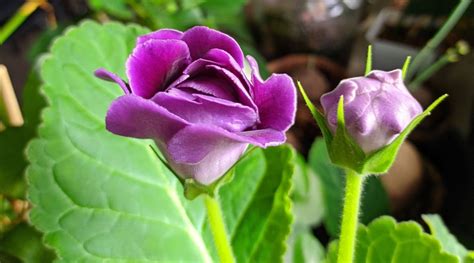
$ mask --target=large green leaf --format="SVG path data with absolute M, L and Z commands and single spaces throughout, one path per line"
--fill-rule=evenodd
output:
M 5 194 L 12 197 L 23 197 L 26 187 L 23 176 L 27 163 L 24 154 L 24 150 L 29 140 L 36 136 L 36 129 L 39 123 L 40 110 L 45 106 L 44 98 L 39 93 L 40 80 L 37 71 L 33 70 L 30 74 L 24 88 L 23 95 L 22 111 L 25 122 L 22 127 L 13 128 L 11 127 L 0 133 L 0 194 Z
M 258 150 L 256 154 L 262 156 L 237 165 L 234 181 L 222 187 L 220 191 L 222 199 L 222 204 L 233 246 L 238 262 L 281 262 L 286 248 L 286 239 L 290 232 L 292 220 L 290 194 L 295 155 L 290 146 L 268 148 L 264 151 Z
M 323 221 L 326 229 L 333 238 L 337 237 L 339 232 L 339 226 L 341 219 L 344 190 L 344 171 L 340 168 L 332 164 L 327 151 L 326 142 L 321 138 L 317 138 L 310 150 L 308 162 L 310 166 L 316 173 L 319 177 L 321 184 L 321 189 L 324 203 L 325 213 Z M 371 176 L 366 179 L 364 186 L 364 194 L 361 203 L 361 222 L 366 224 L 381 215 L 388 214 L 389 210 L 389 203 L 387 195 L 378 177 Z
M 461 244 L 459 242 L 454 235 L 451 234 L 449 230 L 445 225 L 442 219 L 439 215 L 435 214 L 431 214 L 427 215 L 422 215 L 423 220 L 427 223 L 430 229 L 431 234 L 440 242 L 444 250 L 452 254 L 457 256 L 460 262 L 474 262 L 474 257 L 470 256 L 468 250 Z
M 13 262 L 36 263 L 45 263 L 52 262 L 54 258 L 54 253 L 50 250 L 44 247 L 41 241 L 41 236 L 39 232 L 32 227 L 24 223 L 21 223 L 5 234 L 4 236 L 0 237 L 0 262 L 6 262 L 4 263 Z
M 455 256 L 450 254 L 443 250 L 439 242 L 431 235 L 424 233 L 420 225 L 412 221 L 398 223 L 392 218 L 388 216 L 384 216 L 375 220 L 367 226 L 360 225 L 357 234 L 357 242 L 354 263 L 417 263 L 421 262 L 428 263 L 455 263 L 460 261 Z M 337 241 L 331 243 L 328 250 L 327 263 L 337 262 Z
M 45 242 L 54 248 L 63 261 L 102 262 L 106 260 L 136 262 L 159 261 L 181 261 L 208 262 L 216 259 L 216 253 L 205 214 L 202 197 L 189 201 L 183 197 L 181 184 L 157 158 L 150 147 L 151 141 L 120 137 L 106 131 L 104 127 L 105 113 L 112 100 L 121 94 L 120 88 L 95 78 L 92 73 L 97 67 L 104 67 L 125 77 L 125 59 L 134 46 L 136 36 L 148 31 L 136 26 L 125 26 L 115 23 L 101 25 L 91 22 L 84 22 L 80 26 L 67 30 L 66 34 L 54 43 L 51 55 L 42 66 L 43 90 L 50 105 L 42 112 L 43 122 L 39 129 L 39 137 L 28 146 L 27 154 L 31 164 L 26 172 L 30 183 L 29 197 L 34 206 L 31 212 L 31 220 L 45 235 Z M 264 150 L 257 149 L 249 155 L 237 166 L 234 180 L 220 189 L 221 204 L 236 256 L 239 262 L 271 261 L 280 262 L 285 249 L 285 240 L 289 233 L 291 220 L 291 201 L 289 197 L 293 167 L 294 152 L 288 145 Z

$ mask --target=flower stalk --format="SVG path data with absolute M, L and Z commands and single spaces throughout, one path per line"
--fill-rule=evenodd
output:
M 231 245 L 226 230 L 222 212 L 217 199 L 208 195 L 205 195 L 205 204 L 207 211 L 210 226 L 214 241 L 218 254 L 220 260 L 218 261 L 225 263 L 234 263 L 235 261 L 233 254 Z
M 360 204 L 361 195 L 363 187 L 363 183 L 365 176 L 358 174 L 352 170 L 346 168 L 346 182 L 344 203 L 340 236 L 337 261 L 339 263 L 344 263 L 353 262 L 356 240 L 356 236 L 358 223 Z
M 454 10 L 450 15 L 447 20 L 435 35 L 423 48 L 415 57 L 411 66 L 410 70 L 408 71 L 407 78 L 411 79 L 418 70 L 421 65 L 425 62 L 427 57 L 432 54 L 445 38 L 454 27 L 461 18 L 471 3 L 472 0 L 460 0 L 458 4 Z

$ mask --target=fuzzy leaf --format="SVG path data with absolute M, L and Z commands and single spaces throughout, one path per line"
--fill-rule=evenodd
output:
M 455 236 L 450 233 L 448 228 L 445 225 L 442 219 L 439 215 L 435 214 L 430 214 L 428 215 L 422 215 L 423 220 L 426 222 L 430 229 L 431 234 L 440 242 L 444 250 L 452 254 L 457 256 L 460 262 L 470 262 L 468 258 L 468 251 L 463 245 L 459 243 Z
M 456 263 L 460 261 L 457 258 L 443 250 L 439 242 L 431 235 L 424 233 L 420 225 L 412 221 L 398 223 L 392 218 L 388 216 L 384 216 L 375 220 L 367 226 L 360 225 L 357 234 L 357 242 L 354 263 L 417 263 L 421 262 L 432 263 Z M 335 263 L 337 258 L 337 241 L 333 241 L 329 246 L 327 258 L 328 263 Z

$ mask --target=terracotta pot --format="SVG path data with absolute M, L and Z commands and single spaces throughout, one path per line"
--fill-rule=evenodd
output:
M 340 80 L 345 77 L 345 70 L 340 66 L 327 58 L 319 56 L 307 54 L 292 54 L 272 61 L 267 65 L 269 72 L 276 73 L 286 73 L 293 77 L 295 81 L 300 81 L 305 89 L 310 99 L 318 106 L 321 95 L 327 92 L 338 84 Z M 296 120 L 295 124 L 290 130 L 289 142 L 295 146 L 301 153 L 306 154 L 310 147 L 316 136 L 320 135 L 320 132 L 316 125 L 314 120 L 306 106 L 301 96 L 298 91 L 298 102 Z

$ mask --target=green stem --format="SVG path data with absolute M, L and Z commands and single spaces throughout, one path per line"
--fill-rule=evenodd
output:
M 341 231 L 339 240 L 338 263 L 348 263 L 353 262 L 355 247 L 360 203 L 361 194 L 363 186 L 364 175 L 360 175 L 349 169 L 346 169 L 346 185 L 344 205 L 342 218 Z
M 409 89 L 412 91 L 416 91 L 423 82 L 424 82 L 437 72 L 447 64 L 451 62 L 448 54 L 445 54 L 433 64 L 425 70 L 416 76 L 416 77 L 409 85 Z
M 423 48 L 416 56 L 413 61 L 407 75 L 407 79 L 411 79 L 416 72 L 429 55 L 433 53 L 434 51 L 445 38 L 457 23 L 471 3 L 471 0 L 460 0 L 459 4 L 458 4 L 454 10 L 450 15 L 448 19 L 439 30 L 432 39 L 431 38 Z
M 18 27 L 39 7 L 40 1 L 32 1 L 28 2 L 27 0 L 20 8 L 5 24 L 1 29 L 0 27 L 0 44 L 3 44 L 10 35 L 15 32 Z
M 225 263 L 233 263 L 235 262 L 232 250 L 228 237 L 223 219 L 223 217 L 218 201 L 214 198 L 208 195 L 205 195 L 205 203 L 207 210 L 211 230 L 220 260 L 220 262 Z

